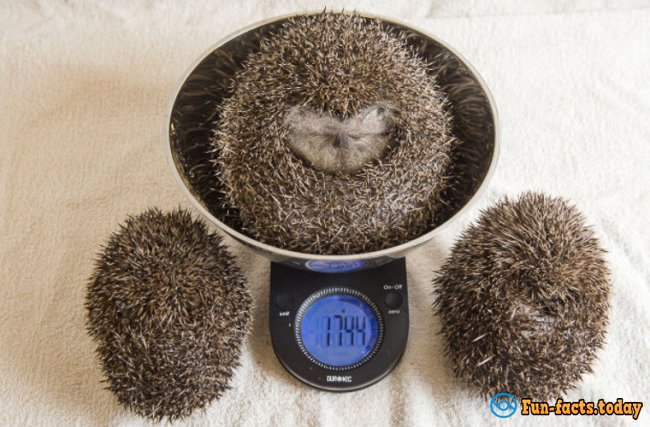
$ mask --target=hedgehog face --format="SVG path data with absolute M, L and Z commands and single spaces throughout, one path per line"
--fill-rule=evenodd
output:
M 371 161 L 380 158 L 390 143 L 390 129 L 392 118 L 392 112 L 384 107 L 372 106 L 362 110 L 360 113 L 345 119 L 330 114 L 318 113 L 306 107 L 295 107 L 289 110 L 285 122 L 289 130 L 288 145 L 297 155 L 319 169 L 332 172 L 355 172 Z

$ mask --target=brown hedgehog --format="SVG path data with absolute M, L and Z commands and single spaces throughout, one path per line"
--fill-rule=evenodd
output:
M 129 218 L 119 231 L 112 235 L 98 261 L 88 286 L 86 301 L 88 331 L 97 344 L 97 351 L 109 389 L 116 395 L 120 403 L 140 414 L 155 419 L 184 417 L 218 397 L 227 389 L 240 355 L 240 347 L 250 328 L 251 301 L 245 280 L 218 235 L 209 233 L 203 222 L 193 220 L 189 213 L 179 210 L 166 214 L 153 208 L 138 216 Z
M 451 134 L 451 118 L 446 109 L 447 101 L 437 85 L 428 63 L 418 57 L 406 43 L 406 37 L 377 20 L 350 14 L 325 12 L 291 18 L 278 31 L 262 40 L 258 51 L 249 55 L 242 69 L 234 77 L 230 95 L 220 106 L 212 152 L 217 177 L 224 185 L 225 200 L 233 208 L 238 210 L 243 231 L 262 242 L 286 249 L 319 254 L 351 254 L 378 250 L 404 243 L 428 231 L 436 212 L 442 204 L 440 194 L 447 184 L 451 151 L 458 142 Z
M 467 229 L 453 248 L 450 256 L 435 280 L 435 310 L 441 319 L 441 332 L 447 341 L 446 352 L 453 363 L 456 374 L 478 388 L 483 395 L 488 397 L 500 392 L 508 392 L 520 398 L 554 399 L 573 386 L 590 367 L 605 339 L 610 293 L 609 272 L 600 243 L 580 212 L 565 200 L 536 193 L 526 193 L 517 200 L 504 199 L 482 213 L 478 222 Z

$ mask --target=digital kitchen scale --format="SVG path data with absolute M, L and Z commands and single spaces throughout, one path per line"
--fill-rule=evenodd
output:
M 435 237 L 480 198 L 494 172 L 499 147 L 495 104 L 484 82 L 472 66 L 444 42 L 409 25 L 383 17 L 373 17 L 397 32 L 404 31 L 409 35 L 409 46 L 423 59 L 443 66 L 436 80 L 449 100 L 449 106 L 455 117 L 452 134 L 460 141 L 454 155 L 454 184 L 444 196 L 446 206 L 438 215 L 435 226 L 410 241 L 374 252 L 339 255 L 315 255 L 272 246 L 247 234 L 235 207 L 230 207 L 223 199 L 224 183 L 214 174 L 214 130 L 221 118 L 216 107 L 229 97 L 232 79 L 243 66 L 248 55 L 260 45 L 262 39 L 285 25 L 291 17 L 285 16 L 264 21 L 239 31 L 216 43 L 192 65 L 175 89 L 166 114 L 165 127 L 167 158 L 178 183 L 196 209 L 225 234 L 271 260 L 270 329 L 274 351 L 285 368 L 304 383 L 324 390 L 341 391 L 357 390 L 377 382 L 395 367 L 404 351 L 408 334 L 408 304 L 404 255 Z
M 349 262 L 343 267 L 331 263 L 311 267 L 320 271 L 307 271 L 276 263 L 271 266 L 269 323 L 273 348 L 278 358 L 287 371 L 304 383 L 322 390 L 337 391 L 354 391 L 371 385 L 379 381 L 394 369 L 405 350 L 409 327 L 405 259 L 402 258 L 371 269 L 341 272 L 333 272 L 350 268 Z

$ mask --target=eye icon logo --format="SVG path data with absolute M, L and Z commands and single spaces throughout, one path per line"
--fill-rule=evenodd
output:
M 512 395 L 508 393 L 497 393 L 490 401 L 490 409 L 493 414 L 494 415 L 499 418 L 508 418 L 514 415 L 517 409 L 518 404 L 516 398 Z

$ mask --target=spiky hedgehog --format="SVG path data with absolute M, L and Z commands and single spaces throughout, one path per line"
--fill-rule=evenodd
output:
M 525 193 L 516 200 L 505 198 L 483 212 L 478 222 L 468 228 L 454 246 L 450 256 L 434 281 L 436 298 L 435 311 L 440 317 L 442 334 L 446 339 L 446 353 L 453 363 L 456 374 L 478 388 L 483 395 L 489 397 L 499 392 L 508 392 L 521 398 L 554 399 L 571 387 L 587 372 L 591 372 L 591 364 L 604 343 L 608 316 L 610 286 L 608 269 L 600 243 L 580 212 L 566 200 L 538 193 Z
M 165 214 L 156 209 L 150 209 L 142 214 L 128 219 L 118 232 L 113 234 L 98 260 L 88 286 L 86 298 L 87 328 L 97 345 L 97 351 L 109 388 L 117 397 L 120 403 L 140 414 L 155 419 L 184 417 L 218 397 L 227 389 L 240 355 L 240 347 L 250 328 L 251 299 L 244 278 L 218 235 L 209 233 L 203 223 L 193 219 L 187 211 L 179 210 Z
M 230 206 L 238 209 L 244 232 L 265 243 L 286 249 L 319 254 L 351 254 L 378 250 L 403 243 L 426 232 L 441 202 L 440 193 L 446 184 L 451 151 L 458 142 L 451 134 L 451 118 L 446 109 L 446 98 L 437 85 L 429 64 L 420 58 L 406 44 L 406 37 L 378 21 L 353 14 L 323 13 L 293 17 L 276 33 L 262 41 L 259 51 L 249 55 L 242 70 L 234 78 L 231 95 L 220 106 L 212 152 L 217 178 L 225 184 L 225 199 Z

